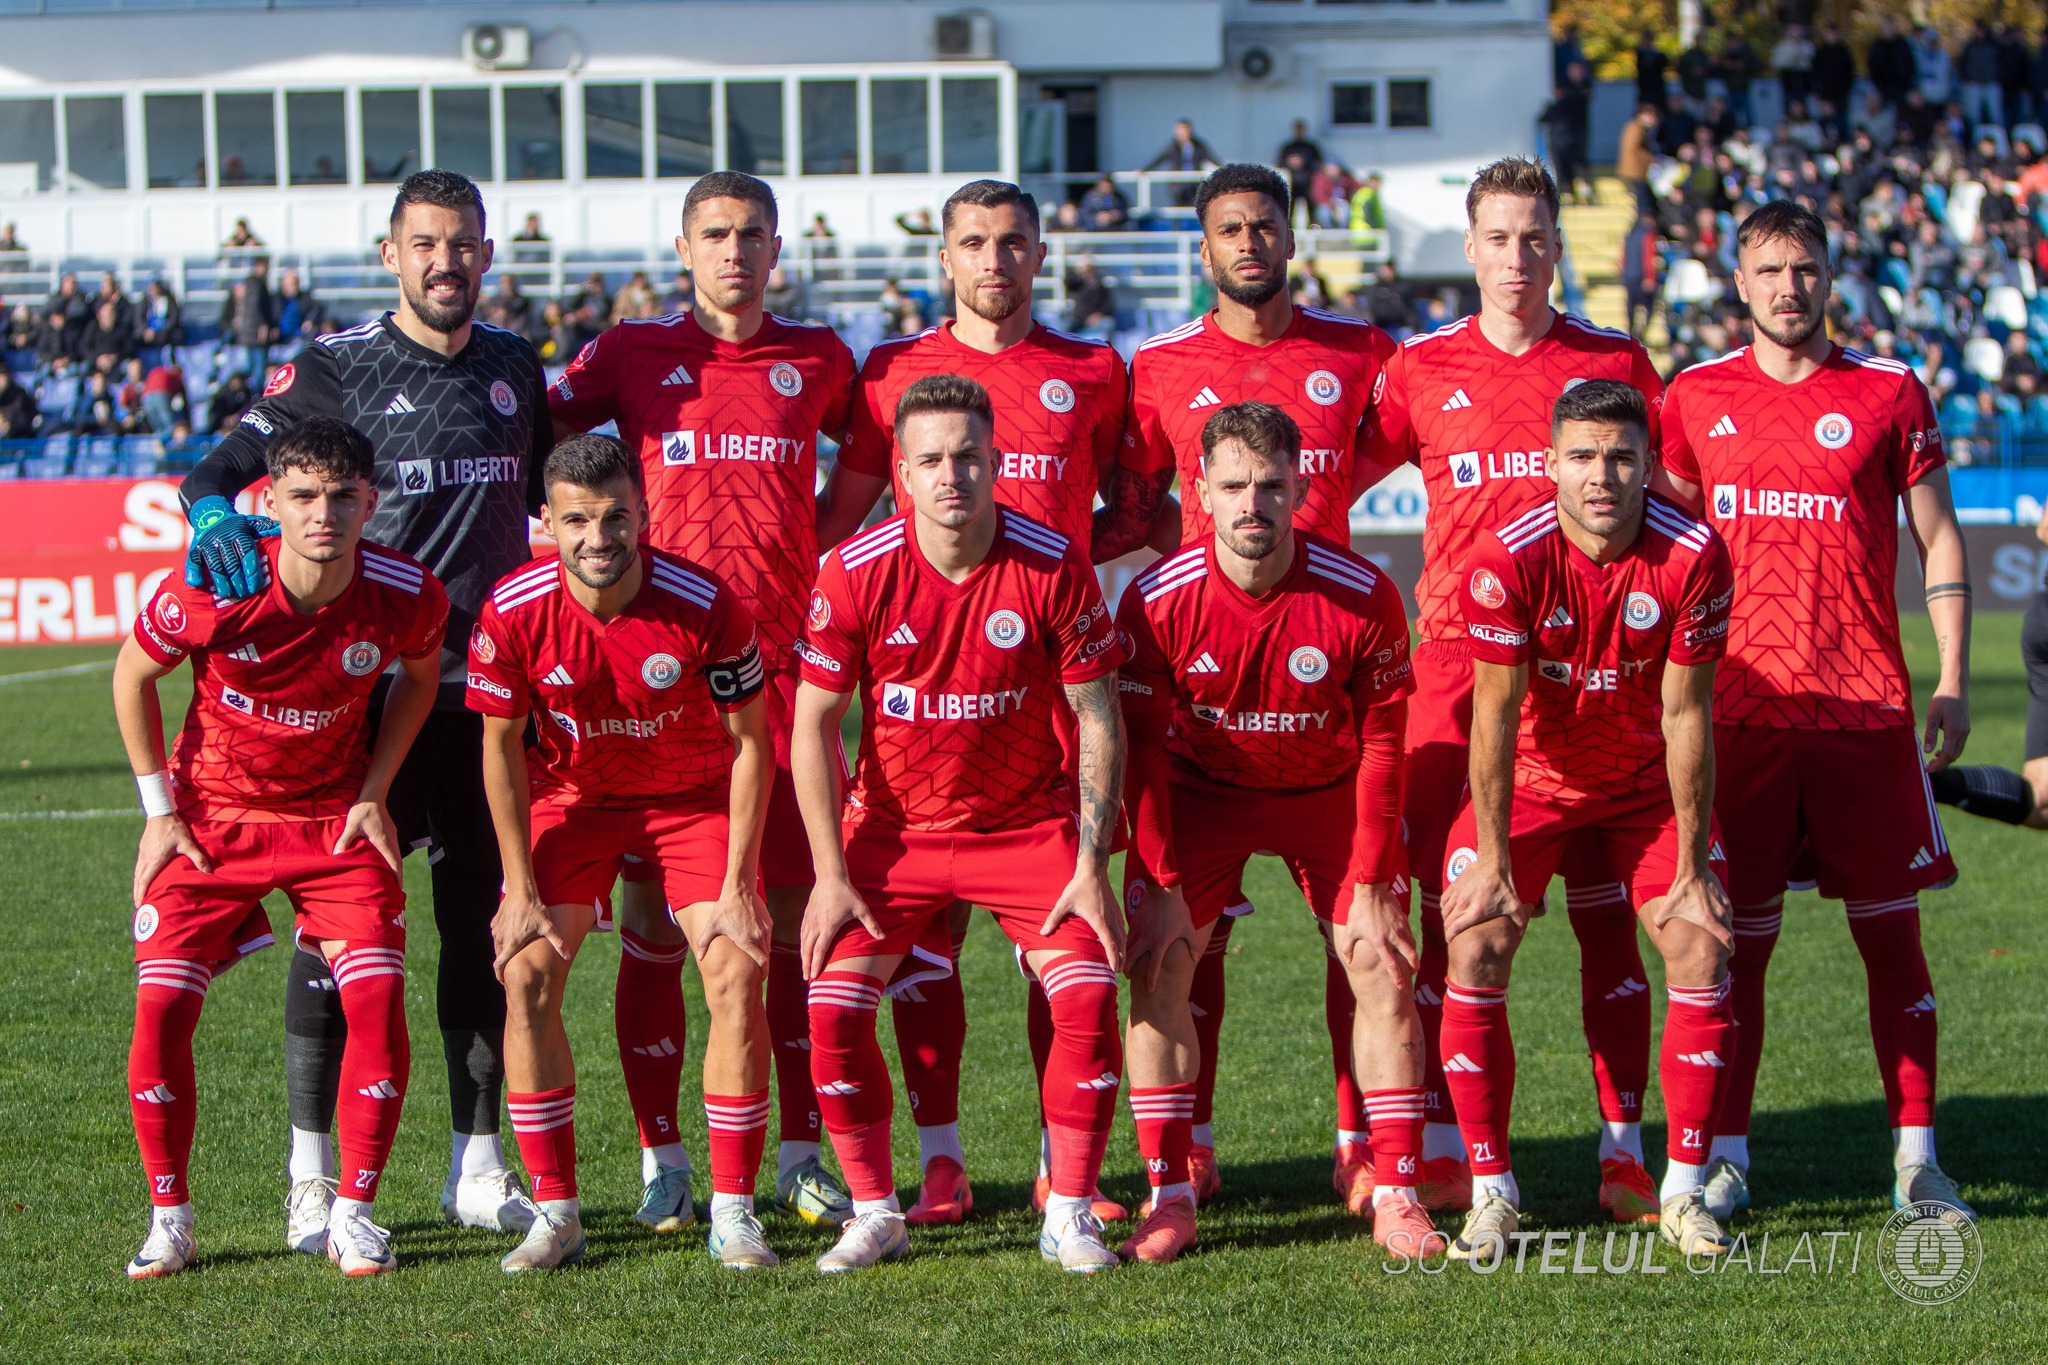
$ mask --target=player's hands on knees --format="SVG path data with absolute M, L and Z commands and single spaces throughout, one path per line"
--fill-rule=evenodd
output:
M 1142 883 L 1145 891 L 1139 905 L 1133 907 L 1124 954 L 1123 971 L 1134 982 L 1142 981 L 1146 990 L 1156 989 L 1164 965 L 1175 943 L 1184 944 L 1192 961 L 1197 949 L 1196 936 L 1182 886 L 1162 887 L 1148 880 Z
M 1077 915 L 1094 930 L 1106 953 L 1109 967 L 1115 972 L 1123 969 L 1126 932 L 1124 917 L 1118 899 L 1111 891 L 1105 870 L 1090 865 L 1079 868 L 1059 897 L 1041 928 L 1041 934 L 1049 938 L 1069 915 Z
M 395 826 L 384 804 L 379 801 L 361 801 L 351 806 L 333 851 L 336 856 L 345 853 L 359 841 L 367 841 L 384 859 L 395 874 L 399 872 L 403 857 Z
M 1726 947 L 1732 948 L 1732 907 L 1718 876 L 1709 869 L 1699 874 L 1677 878 L 1652 914 L 1652 928 L 1660 931 L 1673 920 L 1681 920 L 1702 929 Z
M 509 889 L 492 921 L 491 930 L 495 952 L 494 973 L 502 983 L 507 966 L 534 941 L 545 939 L 566 963 L 573 954 L 531 882 L 516 890 Z
M 1971 727 L 1968 702 L 1957 695 L 1937 691 L 1929 700 L 1922 744 L 1927 772 L 1936 772 L 1948 767 L 1962 755 Z
M 202 873 L 212 872 L 213 864 L 181 818 L 173 815 L 147 818 L 139 844 L 132 892 L 134 906 L 139 909 L 146 899 L 149 887 L 159 873 L 177 857 L 184 856 Z
M 1420 964 L 1404 898 L 1395 895 L 1392 883 L 1357 883 L 1345 922 L 1331 926 L 1331 943 L 1340 963 L 1351 971 L 1377 964 L 1396 976 L 1411 976 Z
M 759 969 L 767 970 L 772 932 L 772 918 L 765 902 L 752 882 L 727 881 L 703 928 L 703 942 L 707 949 L 712 941 L 721 936 L 731 940 Z
M 187 586 L 209 590 L 218 596 L 239 600 L 260 592 L 268 582 L 268 565 L 259 540 L 279 535 L 279 524 L 271 518 L 241 514 L 225 497 L 213 496 L 196 501 L 189 513 L 194 533 L 185 568 Z
M 1472 928 L 1496 918 L 1509 918 L 1520 928 L 1526 928 L 1531 909 L 1522 902 L 1509 877 L 1502 871 L 1483 861 L 1475 864 L 1443 890 L 1440 903 L 1447 941 Z
M 814 885 L 807 903 L 800 932 L 800 947 L 805 977 L 810 980 L 823 972 L 828 964 L 833 944 L 850 925 L 857 923 L 877 941 L 884 937 L 882 925 L 848 881 L 821 879 Z

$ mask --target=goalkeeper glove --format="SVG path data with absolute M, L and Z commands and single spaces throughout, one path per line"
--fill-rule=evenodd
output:
M 247 598 L 264 589 L 268 578 L 267 561 L 257 541 L 280 534 L 278 523 L 270 518 L 240 514 L 226 498 L 217 495 L 203 498 L 192 505 L 189 514 L 194 533 L 185 568 L 187 585 L 212 591 L 216 596 L 237 600 Z

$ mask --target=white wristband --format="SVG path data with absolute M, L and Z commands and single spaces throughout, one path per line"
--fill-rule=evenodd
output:
M 174 815 L 175 809 L 165 773 L 161 771 L 135 778 L 145 816 L 153 818 Z

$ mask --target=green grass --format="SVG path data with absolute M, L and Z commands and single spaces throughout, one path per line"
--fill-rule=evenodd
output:
M 2036 936 L 2038 837 L 1958 816 L 1948 822 L 1964 880 L 1929 901 L 1925 932 L 1943 1012 L 1942 1159 L 1983 1214 L 1984 1274 L 1970 1294 L 1947 1308 L 1914 1308 L 1887 1291 L 1871 1263 L 1890 1175 L 1885 1119 L 1865 1026 L 1862 973 L 1838 907 L 1794 896 L 1773 967 L 1773 1015 L 1752 1146 L 1758 1208 L 1743 1224 L 1779 1269 L 1799 1234 L 1843 1230 L 1863 1237 L 1857 1274 L 1814 1275 L 1737 1269 L 1698 1279 L 1676 1264 L 1661 1277 L 1521 1274 L 1387 1275 L 1364 1227 L 1335 1207 L 1328 1183 L 1331 1110 L 1319 949 L 1303 906 L 1271 860 L 1259 860 L 1246 883 L 1262 910 L 1235 935 L 1216 1118 L 1225 1192 L 1204 1216 L 1202 1248 L 1177 1265 L 1079 1280 L 1040 1263 L 1027 1201 L 1037 1142 L 1020 988 L 1006 942 L 979 916 L 964 961 L 971 1019 L 962 1129 L 980 1209 L 964 1228 L 920 1235 L 910 1263 L 839 1283 L 813 1273 L 825 1235 L 770 1218 L 783 1269 L 741 1278 L 711 1265 L 696 1235 L 656 1241 L 628 1220 L 638 1194 L 636 1151 L 609 1024 L 615 944 L 594 939 L 570 986 L 570 1030 L 585 1069 L 578 1142 L 592 1255 L 579 1271 L 511 1283 L 495 1268 L 506 1239 L 443 1228 L 434 1202 L 446 1159 L 443 1067 L 432 1023 L 433 932 L 416 931 L 410 950 L 415 1085 L 378 1209 L 397 1232 L 401 1274 L 344 1283 L 325 1262 L 283 1251 L 282 952 L 264 953 L 215 984 L 198 1039 L 202 1102 L 193 1183 L 200 1210 L 201 1269 L 162 1283 L 130 1284 L 120 1272 L 144 1229 L 145 1197 L 123 1093 L 132 986 L 128 888 L 138 819 L 0 820 L 0 1358 L 622 1358 L 1185 1360 L 1281 1358 L 1716 1360 L 2019 1359 L 2048 1355 L 2047 956 Z M 1520 958 L 1513 1014 L 1521 1061 L 1515 1136 L 1524 1200 L 1540 1229 L 1602 1234 L 1594 1201 L 1593 1094 L 1579 1030 L 1573 940 L 1560 914 L 1538 922 Z M 105 671 L 0 687 L 0 814 L 133 808 L 135 795 L 112 725 Z M 1980 620 L 1972 759 L 2017 763 L 2025 695 L 2014 615 Z M 1122 1114 L 1104 1186 L 1134 1198 L 1142 1175 Z M 106 658 L 104 648 L 0 653 L 0 674 Z M 701 1172 L 703 1141 L 689 1086 L 682 1112 Z M 1909 632 L 1916 670 L 1932 662 L 1924 621 Z M 166 686 L 166 712 L 183 714 L 182 673 Z M 407 867 L 412 894 L 429 896 L 418 858 Z M 899 1152 L 915 1149 L 899 1104 Z M 1662 1148 L 1656 1110 L 1645 1145 Z

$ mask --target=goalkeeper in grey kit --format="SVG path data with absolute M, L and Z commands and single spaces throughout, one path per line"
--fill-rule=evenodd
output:
M 481 197 L 473 183 L 453 172 L 426 169 L 400 185 L 382 258 L 401 283 L 398 307 L 373 322 L 311 342 L 273 376 L 263 396 L 181 485 L 194 533 L 186 581 L 231 599 L 267 589 L 260 538 L 276 533 L 275 523 L 236 512 L 233 497 L 264 475 L 267 444 L 307 416 L 339 417 L 368 434 L 375 449 L 378 504 L 365 536 L 424 562 L 446 587 L 450 605 L 437 702 L 391 789 L 388 806 L 407 848 L 429 847 L 435 919 L 441 945 L 436 1001 L 448 1067 L 454 1142 L 441 1207 L 450 1222 L 523 1235 L 535 1211 L 506 1161 L 499 1137 L 505 997 L 493 970 L 492 923 L 503 874 L 482 781 L 480 719 L 463 705 L 468 637 L 493 583 L 529 558 L 528 512 L 540 504 L 540 469 L 553 442 L 542 367 L 530 343 L 512 333 L 471 321 L 492 256 Z M 287 1083 L 292 1131 L 287 1239 L 296 1250 L 324 1253 L 326 1211 L 335 1193 L 332 1129 L 345 1026 L 328 966 L 317 954 L 300 951 L 293 957 L 287 988 Z M 383 693 L 372 704 L 372 737 Z

